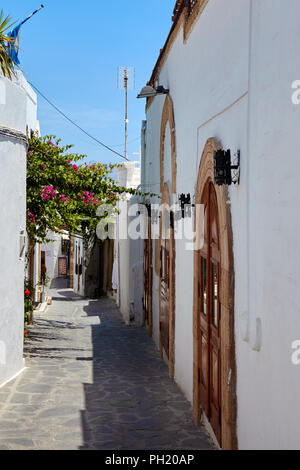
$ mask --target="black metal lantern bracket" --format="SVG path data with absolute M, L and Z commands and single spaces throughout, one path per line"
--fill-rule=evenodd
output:
M 219 150 L 215 152 L 214 160 L 214 164 L 215 184 L 220 186 L 224 185 L 239 184 L 240 178 L 240 151 L 239 149 L 235 155 L 234 153 L 235 159 L 233 166 L 231 163 L 231 150 Z M 233 170 L 233 175 L 231 174 Z
M 196 207 L 195 206 L 195 204 L 192 204 L 191 199 L 191 194 L 189 193 L 187 194 L 183 194 L 179 195 L 179 200 L 182 217 L 183 219 L 186 217 L 191 217 L 192 213 L 192 208 Z

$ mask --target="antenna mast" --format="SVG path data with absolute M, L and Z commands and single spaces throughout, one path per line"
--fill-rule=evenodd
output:
M 124 73 L 124 77 L 125 97 L 125 160 L 128 160 L 127 154 L 127 150 L 128 130 L 128 75 L 127 68 L 126 67 Z
M 125 160 L 128 161 L 128 150 L 127 146 L 128 138 L 128 122 L 129 124 L 128 115 L 128 90 L 133 90 L 134 88 L 134 69 L 131 67 L 119 67 L 119 81 L 118 85 L 119 89 L 125 89 L 125 148 L 124 152 Z

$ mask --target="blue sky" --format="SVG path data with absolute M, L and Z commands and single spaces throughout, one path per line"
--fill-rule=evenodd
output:
M 140 135 L 141 121 L 145 115 L 145 100 L 137 100 L 136 95 L 149 79 L 160 50 L 163 46 L 171 26 L 171 17 L 176 0 L 88 0 L 84 2 L 77 0 L 45 0 L 43 9 L 22 27 L 19 58 L 24 75 L 53 102 L 82 127 L 101 141 L 123 154 L 124 150 L 124 93 L 117 88 L 117 78 L 118 66 L 135 66 L 135 90 L 129 92 L 129 101 L 128 156 L 131 161 L 139 158 L 133 153 L 140 151 Z M 64 144 L 75 144 L 74 151 L 88 155 L 88 161 L 97 161 L 117 163 L 123 161 L 95 143 L 66 121 L 39 96 L 38 101 L 38 114 L 42 134 L 54 134 L 61 138 Z M 1 7 L 6 15 L 10 15 L 14 21 L 23 20 L 40 5 L 39 0 L 2 0 Z

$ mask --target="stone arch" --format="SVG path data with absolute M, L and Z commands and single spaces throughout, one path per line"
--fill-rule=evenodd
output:
M 228 190 L 226 186 L 218 186 L 214 184 L 214 152 L 223 147 L 216 139 L 210 138 L 206 143 L 201 159 L 196 189 L 195 204 L 201 204 L 204 190 L 209 182 L 213 183 L 217 199 L 221 258 L 221 282 L 220 293 L 221 315 L 221 418 L 222 425 L 221 430 L 222 449 L 237 449 L 236 427 L 237 412 L 236 389 L 236 371 L 234 325 L 234 268 L 232 227 L 230 206 L 228 202 Z M 197 250 L 194 254 L 194 305 L 193 309 L 194 363 L 193 407 L 194 419 L 198 425 L 201 421 L 200 399 L 199 392 L 199 321 L 198 310 L 199 306 L 198 285 L 199 276 L 198 253 Z
M 172 99 L 169 95 L 166 95 L 165 101 L 162 113 L 161 127 L 160 142 L 160 191 L 162 194 L 163 190 L 165 181 L 164 176 L 164 163 L 165 147 L 166 127 L 169 122 L 171 137 L 171 167 L 172 171 L 171 180 L 171 190 L 172 194 L 176 194 L 176 174 L 177 170 L 176 157 L 176 149 L 175 126 L 174 111 Z

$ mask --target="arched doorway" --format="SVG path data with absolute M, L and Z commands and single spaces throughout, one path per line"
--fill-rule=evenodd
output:
M 227 187 L 214 186 L 214 152 L 222 146 L 214 139 L 208 139 L 201 159 L 196 192 L 196 204 L 204 204 L 204 245 L 194 253 L 194 397 L 193 404 L 195 420 L 199 425 L 204 414 L 210 424 L 221 447 L 225 449 L 237 449 L 236 430 L 236 377 L 234 331 L 234 275 L 231 218 Z M 199 221 L 195 220 L 195 227 L 199 226 Z
M 153 261 L 152 244 L 151 218 L 148 214 L 146 226 L 146 238 L 144 241 L 144 288 L 143 299 L 144 319 L 144 323 L 147 330 L 148 330 L 149 336 L 152 336 L 153 330 L 153 324 L 152 301 L 152 291 L 153 273 L 153 269 L 152 265 Z
M 171 211 L 171 203 L 168 185 L 165 183 L 162 196 L 161 226 L 160 229 L 160 293 L 159 306 L 160 316 L 159 320 L 160 334 L 160 346 L 161 356 L 167 359 L 169 366 L 169 373 L 172 378 L 174 375 L 174 365 L 175 319 L 175 247 L 174 228 L 171 223 L 172 216 Z
M 176 174 L 177 170 L 176 159 L 175 123 L 173 102 L 170 95 L 166 95 L 162 113 L 160 139 L 160 189 L 162 196 L 162 207 L 160 223 L 160 237 L 158 246 L 159 252 L 159 263 L 160 267 L 159 272 L 159 320 L 160 346 L 161 356 L 167 360 L 169 365 L 169 373 L 170 377 L 174 377 L 175 361 L 175 255 L 176 251 L 175 246 L 174 227 L 170 226 L 171 218 L 171 199 L 176 193 Z M 166 227 L 167 237 L 164 232 Z
M 221 439 L 221 396 L 220 392 L 221 388 L 220 379 L 221 374 L 220 333 L 220 254 L 219 237 L 218 214 L 216 196 L 214 187 L 211 181 L 208 181 L 206 185 L 203 193 L 201 202 L 204 206 L 205 221 L 204 224 L 204 246 L 197 254 L 197 260 L 199 275 L 198 284 L 199 298 L 198 310 L 199 320 L 199 373 L 200 403 L 205 413 L 213 428 L 219 443 Z

